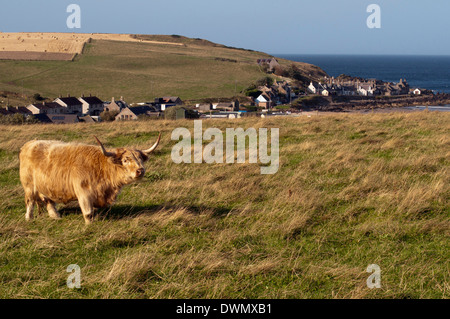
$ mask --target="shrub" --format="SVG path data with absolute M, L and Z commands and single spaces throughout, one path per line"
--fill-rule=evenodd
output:
M 104 111 L 100 114 L 100 118 L 104 121 L 108 122 L 109 121 L 114 121 L 118 113 L 119 115 L 119 112 L 117 111 Z
M 274 82 L 274 80 L 273 78 L 269 76 L 265 76 L 265 77 L 258 79 L 255 84 L 257 86 L 255 87 L 267 85 L 268 86 L 272 86 Z
M 33 99 L 36 101 L 41 101 L 45 99 L 38 93 L 35 93 L 33 96 Z
M 0 124 L 9 125 L 19 125 L 26 124 L 39 123 L 39 121 L 32 116 L 28 117 L 22 114 L 16 113 L 17 114 L 4 115 L 0 115 Z
M 257 89 L 256 85 L 252 85 L 247 88 L 244 92 L 246 96 L 250 96 L 254 98 L 257 98 L 262 92 Z

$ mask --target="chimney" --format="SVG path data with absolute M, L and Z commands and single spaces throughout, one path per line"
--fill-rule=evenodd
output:
M 112 97 L 111 102 L 112 103 L 114 103 L 115 102 L 114 97 Z

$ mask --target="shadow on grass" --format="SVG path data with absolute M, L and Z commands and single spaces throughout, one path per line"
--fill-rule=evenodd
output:
M 212 212 L 211 217 L 218 218 L 223 218 L 233 211 L 231 207 L 225 207 L 221 206 L 217 207 L 212 207 L 204 205 L 176 205 L 166 204 L 162 205 L 156 204 L 154 205 L 146 205 L 148 206 L 138 205 L 133 206 L 127 205 L 114 205 L 110 207 L 96 210 L 95 217 L 98 220 L 118 220 L 136 217 L 142 215 L 152 215 L 157 213 L 162 210 L 169 211 L 174 211 L 182 209 L 186 209 L 189 214 L 198 215 L 204 212 Z M 76 203 L 70 204 L 60 208 L 59 211 L 62 216 L 77 215 L 82 215 L 80 207 Z

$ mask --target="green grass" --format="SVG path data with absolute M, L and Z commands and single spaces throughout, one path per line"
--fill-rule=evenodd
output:
M 194 130 L 192 121 L 164 121 L 66 125 L 4 126 L 0 132 L 0 212 L 0 298 L 449 298 L 449 286 L 449 152 L 449 114 L 424 112 L 415 114 L 344 114 L 310 117 L 203 121 L 203 129 L 216 126 L 224 132 L 227 127 L 280 127 L 280 170 L 274 175 L 260 175 L 258 164 L 174 164 L 169 157 L 174 142 L 170 140 L 171 131 L 178 126 Z M 92 135 L 98 135 L 108 148 L 125 146 L 146 147 L 155 140 L 158 131 L 162 132 L 161 145 L 146 165 L 147 172 L 143 181 L 124 188 L 115 205 L 101 212 L 91 226 L 85 226 L 79 207 L 75 204 L 60 205 L 63 219 L 55 222 L 44 213 L 27 223 L 24 218 L 23 192 L 18 177 L 18 154 L 20 146 L 34 137 L 93 143 Z M 82 289 L 66 288 L 67 267 L 70 263 L 81 266 Z M 377 263 L 382 270 L 381 289 L 368 289 L 366 267 Z

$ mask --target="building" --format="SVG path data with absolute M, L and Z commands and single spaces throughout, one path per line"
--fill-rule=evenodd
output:
M 199 112 L 208 112 L 212 110 L 213 108 L 211 103 L 205 103 L 201 104 L 196 104 L 196 107 Z
M 79 121 L 79 119 L 77 115 L 75 114 L 58 114 L 60 115 L 54 114 L 46 114 L 50 119 L 52 123 L 57 124 L 67 124 L 78 123 Z
M 320 90 L 320 88 L 318 84 L 314 84 L 313 82 L 310 82 L 310 84 L 307 89 L 308 89 L 310 93 L 317 94 L 319 94 Z
M 396 86 L 398 90 L 400 95 L 405 95 L 409 93 L 409 85 L 406 80 L 407 79 L 400 79 L 399 83 L 397 84 L 396 85 Z
M 272 95 L 269 93 L 261 93 L 255 100 L 256 106 L 266 108 L 264 109 L 269 109 L 276 104 L 274 102 L 272 99 Z
M 274 58 L 265 58 L 261 59 L 258 59 L 257 61 L 258 65 L 263 66 L 263 65 L 267 65 L 268 67 L 268 71 L 272 72 L 276 69 L 274 68 L 280 67 L 280 65 L 276 59 Z
M 147 105 L 144 106 L 128 107 L 127 107 L 121 110 L 119 114 L 116 115 L 115 119 L 118 120 L 137 120 L 139 116 L 143 115 L 159 117 L 161 112 L 157 112 L 154 108 Z
M 338 95 L 347 96 L 352 96 L 356 95 L 356 89 L 354 86 L 348 85 L 338 85 L 337 88 L 337 93 Z
M 226 118 L 230 119 L 241 118 L 241 112 L 234 112 L 222 111 L 224 112 L 220 112 L 211 114 L 204 114 L 200 117 L 201 119 L 216 118 Z
M 40 113 L 42 114 L 37 114 L 33 116 L 38 120 L 43 123 L 54 124 L 67 124 L 78 123 L 79 119 L 77 115 L 75 114 L 52 114 Z
M 215 110 L 230 111 L 239 111 L 239 102 L 237 99 L 236 101 L 230 102 L 224 102 L 216 103 L 212 104 L 212 108 Z
M 78 99 L 82 104 L 82 114 L 94 116 L 98 116 L 104 110 L 104 106 L 103 101 L 98 98 L 98 97 L 89 95 L 89 97 L 85 97 L 83 96 Z
M 78 117 L 79 122 L 88 123 L 95 123 L 99 121 L 97 120 L 93 117 L 89 115 L 85 115 L 81 117 Z
M 66 112 L 66 108 L 59 104 L 55 102 L 45 102 L 41 103 L 36 103 L 26 106 L 26 109 L 30 111 L 33 115 L 40 114 L 65 114 Z
M 103 103 L 104 109 L 104 111 L 111 111 L 109 112 L 115 111 L 119 112 L 124 108 L 128 107 L 128 104 L 124 101 L 123 100 L 122 96 L 121 99 L 117 101 L 116 102 L 113 96 L 111 102 L 105 102 Z
M 373 96 L 374 94 L 374 87 L 370 84 L 361 84 L 363 85 L 359 85 L 358 89 L 357 87 L 357 92 L 359 95 L 366 96 Z
M 4 108 L 0 108 L 0 114 L 3 115 L 8 115 L 21 114 L 26 116 L 31 115 L 32 115 L 32 112 L 25 107 L 22 106 L 18 107 L 7 106 Z
M 54 100 L 54 102 L 55 102 L 66 108 L 66 111 L 63 113 L 72 114 L 82 114 L 83 108 L 82 102 L 76 98 L 68 96 L 69 97 L 60 97 Z
M 176 109 L 175 119 L 177 120 L 181 119 L 185 119 L 186 117 L 186 109 L 183 108 L 183 107 L 179 107 L 181 108 Z
M 169 97 L 155 98 L 155 105 L 159 107 L 161 111 L 164 111 L 166 108 L 178 105 L 182 105 L 184 104 L 182 100 L 178 97 L 171 96 L 167 96 Z

